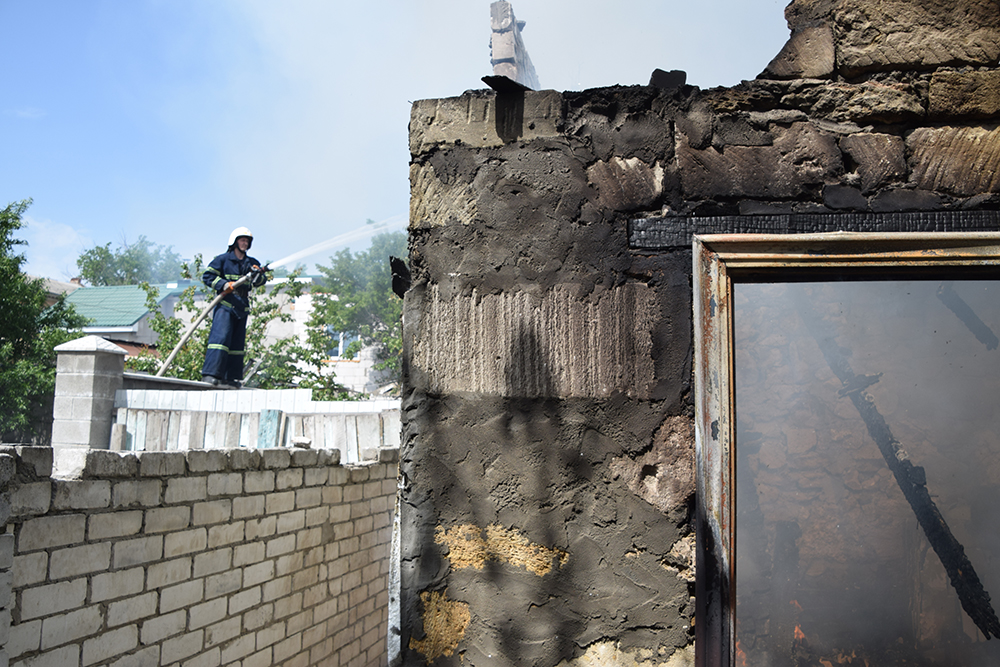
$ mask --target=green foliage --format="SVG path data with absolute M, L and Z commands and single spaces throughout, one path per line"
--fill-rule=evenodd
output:
M 175 316 L 167 317 L 159 310 L 159 289 L 144 281 L 139 284 L 146 294 L 146 307 L 150 311 L 149 326 L 158 335 L 157 348 L 164 361 L 187 330 L 184 321 Z M 188 380 L 200 380 L 209 331 L 208 324 L 199 327 L 173 360 L 165 375 Z M 175 315 L 182 311 L 190 313 L 200 313 L 207 303 L 196 304 L 196 295 L 207 292 L 209 301 L 214 295 L 200 283 L 194 283 L 183 290 L 174 309 Z M 153 373 L 158 373 L 161 360 L 153 351 L 145 349 L 137 357 L 126 357 L 126 370 Z M 202 258 L 197 254 L 192 263 L 183 265 L 179 273 L 185 278 L 191 280 L 193 275 L 199 278 L 203 269 Z
M 313 390 L 312 399 L 318 401 L 335 401 L 358 400 L 361 396 L 338 384 L 322 345 L 316 345 L 316 340 L 310 331 L 308 342 L 304 344 L 293 338 L 283 339 L 266 348 L 266 353 L 256 361 L 251 363 L 252 375 L 247 378 L 246 386 L 270 389 L 287 388 L 309 388 Z
M 298 276 L 305 272 L 306 266 L 299 262 L 294 269 L 290 270 L 285 267 L 279 267 L 271 271 L 271 272 L 275 278 L 287 278 L 294 272 Z
M 269 291 L 255 290 L 247 325 L 245 386 L 265 389 L 312 388 L 314 400 L 346 400 L 348 391 L 336 383 L 333 372 L 324 369 L 324 356 L 321 352 L 292 338 L 269 341 L 265 335 L 271 323 L 292 321 L 292 314 L 281 310 L 282 300 L 293 300 L 304 293 L 307 284 L 298 279 L 302 272 L 301 267 L 287 275 L 285 284 Z M 176 346 L 188 327 L 177 317 L 165 317 L 159 310 L 157 289 L 144 282 L 142 286 L 147 295 L 147 307 L 151 310 L 150 326 L 158 335 L 159 357 L 148 351 L 126 361 L 128 369 L 155 373 Z M 210 327 L 210 320 L 202 323 L 178 353 L 164 375 L 200 381 Z M 199 314 L 217 294 L 199 282 L 205 267 L 199 254 L 192 263 L 182 266 L 183 278 L 199 281 L 182 291 L 175 311 Z M 205 295 L 205 301 L 196 304 L 197 294 Z
M 112 249 L 110 242 L 83 252 L 77 260 L 77 265 L 85 282 L 93 286 L 132 285 L 143 283 L 162 283 L 176 280 L 183 270 L 183 262 L 180 256 L 172 250 L 172 246 L 166 247 L 151 242 L 143 235 L 136 242 L 129 244 L 124 241 L 116 249 Z
M 407 253 L 407 236 L 403 231 L 375 235 L 367 251 L 352 254 L 350 250 L 342 250 L 332 257 L 330 266 L 316 266 L 323 276 L 320 288 L 323 292 L 314 296 L 314 312 L 309 326 L 316 336 L 327 335 L 327 347 L 334 346 L 326 332 L 343 332 L 359 336 L 359 340 L 340 352 L 341 356 L 352 359 L 361 347 L 374 346 L 376 350 L 376 368 L 386 372 L 388 382 L 399 381 L 401 368 L 402 334 L 402 301 L 393 292 L 389 256 L 405 257 Z
M 55 382 L 55 346 L 81 336 L 78 329 L 87 323 L 61 297 L 50 307 L 46 308 L 46 293 L 41 280 L 28 278 L 21 270 L 26 257 L 15 252 L 16 246 L 26 244 L 23 240 L 15 239 L 12 234 L 23 226 L 22 216 L 30 203 L 30 199 L 10 204 L 0 212 L 0 334 L 0 432 L 23 431 L 29 427 L 33 412 L 53 394 Z
M 246 378 L 247 385 L 267 389 L 290 388 L 309 388 L 313 390 L 313 401 L 350 400 L 349 392 L 337 383 L 332 369 L 327 366 L 324 351 L 311 336 L 304 345 L 296 338 L 281 339 L 269 344 L 265 336 L 267 324 L 276 321 L 288 323 L 294 318 L 290 313 L 280 311 L 279 292 L 286 300 L 293 300 L 304 294 L 308 284 L 298 280 L 305 267 L 298 267 L 286 276 L 286 282 L 264 298 L 255 299 L 251 311 L 251 320 L 247 330 L 247 343 L 248 371 L 254 374 Z

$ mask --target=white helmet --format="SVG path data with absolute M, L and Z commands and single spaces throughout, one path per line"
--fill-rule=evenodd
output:
M 229 237 L 228 247 L 232 247 L 238 238 L 242 236 L 248 237 L 250 241 L 248 248 L 252 246 L 253 236 L 252 232 L 247 227 L 236 227 L 231 233 Z

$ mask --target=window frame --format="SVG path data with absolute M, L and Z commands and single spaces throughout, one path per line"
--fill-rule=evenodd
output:
M 1000 278 L 1000 232 L 910 233 L 837 232 L 812 234 L 724 234 L 694 235 L 693 245 L 695 427 L 697 494 L 696 525 L 696 666 L 701 667 L 732 667 L 735 663 L 735 471 L 735 429 L 733 323 L 732 298 L 734 282 L 788 282 L 806 279 L 818 281 L 835 277 L 954 277 L 972 275 Z

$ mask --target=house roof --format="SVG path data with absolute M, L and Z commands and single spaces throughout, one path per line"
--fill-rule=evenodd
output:
M 41 280 L 43 287 L 49 296 L 56 296 L 73 292 L 81 287 L 80 283 L 60 281 L 40 276 L 28 275 L 28 278 Z
M 91 320 L 89 327 L 112 327 L 131 326 L 147 314 L 146 293 L 137 285 L 126 285 L 122 286 L 92 287 L 82 287 L 67 296 L 66 301 L 74 306 L 77 313 Z M 179 281 L 170 283 L 152 285 L 159 289 L 158 304 L 169 297 L 179 295 L 192 281 Z

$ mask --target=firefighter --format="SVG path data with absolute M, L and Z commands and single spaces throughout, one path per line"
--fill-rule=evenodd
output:
M 204 365 L 202 371 L 202 380 L 214 385 L 224 384 L 238 387 L 243 377 L 247 314 L 250 308 L 250 288 L 262 286 L 266 281 L 265 271 L 261 269 L 259 260 L 247 255 L 253 240 L 253 233 L 245 227 L 238 227 L 230 233 L 228 251 L 219 255 L 212 260 L 202 277 L 203 282 L 218 293 L 226 293 L 214 311 Z M 248 282 L 234 288 L 234 282 L 246 274 L 252 274 Z

